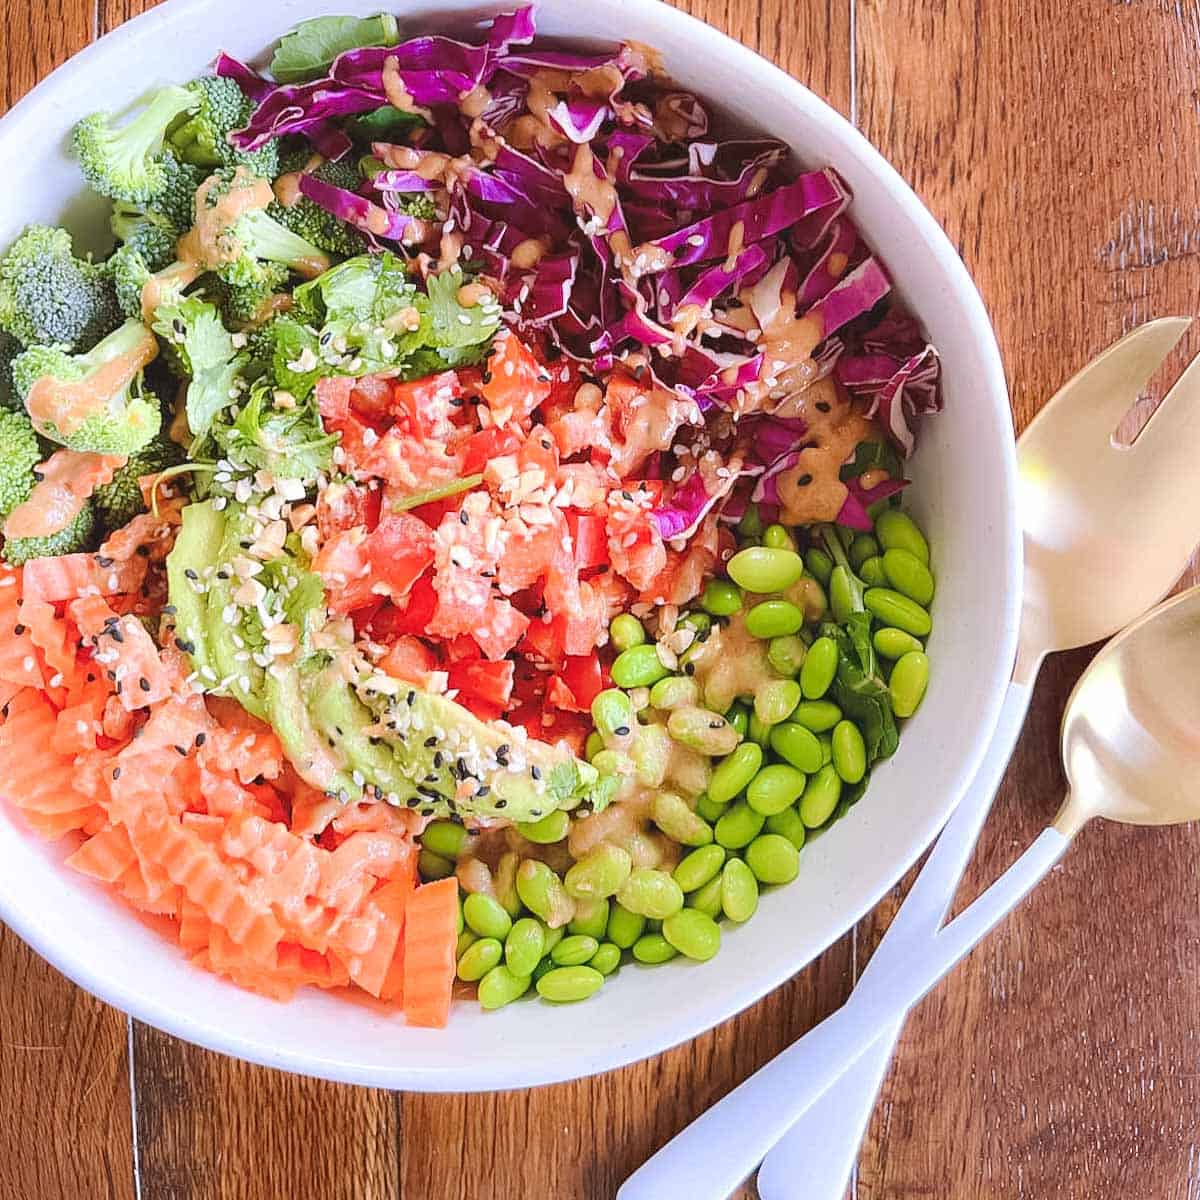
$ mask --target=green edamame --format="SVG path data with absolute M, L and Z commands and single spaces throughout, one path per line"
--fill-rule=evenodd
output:
M 771 726 L 762 721 L 754 710 L 750 712 L 746 736 L 750 740 L 764 749 L 769 743 Z
M 829 765 L 832 761 L 832 738 L 830 733 L 826 732 L 818 735 L 818 741 L 820 746 L 822 759 L 821 766 Z
M 922 643 L 916 638 L 900 629 L 885 627 L 876 631 L 873 636 L 873 644 L 877 654 L 886 659 L 897 660 L 910 651 L 922 652 L 924 648 Z
M 425 828 L 420 837 L 421 844 L 423 848 L 448 860 L 456 860 L 469 839 L 469 833 L 461 823 L 450 821 L 433 821 Z
M 632 703 L 628 695 L 619 688 L 609 688 L 599 692 L 592 701 L 591 714 L 594 725 L 607 742 L 614 738 L 628 738 L 635 724 L 635 716 Z
M 748 741 L 739 745 L 713 768 L 708 787 L 708 797 L 714 803 L 723 805 L 734 799 L 749 783 L 759 771 L 763 760 L 762 748 L 756 742 Z
M 822 733 L 831 730 L 842 718 L 841 709 L 831 701 L 819 700 L 815 701 L 801 701 L 795 708 L 791 715 L 791 721 L 798 724 L 814 733 Z
M 832 765 L 844 783 L 855 784 L 861 781 L 865 775 L 867 766 L 865 744 L 861 731 L 852 721 L 842 720 L 834 729 L 831 736 L 831 747 Z
M 773 726 L 787 719 L 800 703 L 802 696 L 800 684 L 793 679 L 770 681 L 760 686 L 756 692 L 754 699 L 754 713 L 764 725 Z
M 760 602 L 749 610 L 745 618 L 745 628 L 753 636 L 764 640 L 798 633 L 804 624 L 804 613 L 799 607 L 787 600 L 773 599 Z
M 632 868 L 632 860 L 628 851 L 605 841 L 570 867 L 564 878 L 564 887 L 569 896 L 577 900 L 603 899 L 615 894 L 630 875 Z
M 785 549 L 795 551 L 796 545 L 792 535 L 785 526 L 777 523 L 768 526 L 763 532 L 762 537 L 763 546 L 774 549 Z
M 533 843 L 545 845 L 559 842 L 567 836 L 570 821 L 569 814 L 562 810 L 554 810 L 535 822 L 517 823 L 516 828 L 521 835 Z
M 870 587 L 886 587 L 888 582 L 882 556 L 875 556 L 864 561 L 858 572 L 864 584 Z
M 468 929 L 460 930 L 456 943 L 456 949 L 455 956 L 456 960 L 462 956 L 470 946 L 479 940 L 478 935 Z
M 755 877 L 762 884 L 779 885 L 788 883 L 795 879 L 799 871 L 799 851 L 794 844 L 783 835 L 768 833 L 760 836 L 746 848 L 745 861 Z
M 715 801 L 707 794 L 703 794 L 697 799 L 695 811 L 697 815 L 710 824 L 715 824 L 728 808 L 728 802 L 720 803 Z
M 552 929 L 565 925 L 574 913 L 574 902 L 565 889 L 563 883 L 549 866 L 537 860 L 528 859 L 521 863 L 516 875 L 517 893 L 525 907 Z
M 700 601 L 701 606 L 706 612 L 714 616 L 730 616 L 739 611 L 742 605 L 742 595 L 736 585 L 727 580 L 714 578 L 708 581 Z
M 646 631 L 637 617 L 629 613 L 621 613 L 614 618 L 610 625 L 609 634 L 613 647 L 618 653 L 645 642 L 647 638 Z
M 555 1003 L 574 1003 L 588 998 L 602 987 L 605 978 L 600 972 L 583 964 L 552 969 L 536 981 L 536 989 L 542 998 Z
M 749 844 L 760 832 L 765 820 L 764 815 L 751 808 L 746 801 L 737 801 L 718 821 L 714 830 L 716 842 L 721 846 L 729 850 L 737 850 Z
M 768 833 L 780 835 L 788 839 L 798 850 L 802 848 L 806 839 L 806 833 L 804 824 L 797 810 L 793 807 L 767 818 L 765 826 Z
M 585 745 L 585 758 L 589 763 L 593 762 L 597 755 L 605 750 L 604 738 L 598 732 L 594 730 L 588 734 Z
M 661 831 L 673 840 L 685 846 L 704 846 L 713 840 L 713 829 L 693 810 L 683 798 L 672 792 L 663 791 L 656 794 L 651 803 L 651 818 Z
M 654 965 L 666 962 L 678 955 L 678 951 L 666 939 L 660 932 L 653 932 L 642 935 L 632 946 L 632 955 L 636 961 L 649 965 Z
M 566 927 L 569 935 L 584 935 L 592 937 L 599 941 L 605 937 L 610 913 L 610 901 L 606 899 L 577 900 L 575 915 Z
M 667 728 L 671 737 L 682 744 L 712 757 L 730 754 L 740 742 L 739 736 L 720 714 L 695 705 L 687 705 L 673 710 L 668 717 Z
M 832 684 L 837 672 L 839 657 L 837 643 L 830 637 L 819 637 L 811 646 L 799 677 L 800 686 L 804 698 L 811 701 L 822 699 Z
M 864 603 L 868 611 L 883 624 L 896 627 L 917 637 L 923 637 L 929 634 L 932 628 L 932 622 L 928 612 L 913 600 L 894 590 L 883 588 L 868 588 L 864 595 Z
M 512 971 L 508 966 L 502 964 L 495 967 L 480 980 L 478 987 L 478 999 L 482 1008 L 489 1011 L 500 1008 L 516 1000 L 528 990 L 532 982 L 530 975 L 521 975 Z
M 545 951 L 545 931 L 540 922 L 533 918 L 526 917 L 520 919 L 513 924 L 504 943 L 504 956 L 506 965 L 515 976 L 529 976 L 542 958 Z
M 743 923 L 753 916 L 758 906 L 759 890 L 757 881 L 750 867 L 740 859 L 731 859 L 724 867 L 721 878 L 721 893 L 722 909 L 728 918 L 737 923 Z
M 698 634 L 703 633 L 711 629 L 713 624 L 711 616 L 707 612 L 693 611 L 683 616 L 677 623 L 677 628 L 689 628 Z
M 844 625 L 854 610 L 854 589 L 848 569 L 841 565 L 837 565 L 832 572 L 829 585 L 829 597 L 830 605 L 835 621 Z
M 612 974 L 620 964 L 621 956 L 621 948 L 610 942 L 606 942 L 599 945 L 597 950 L 587 964 L 605 976 Z
M 422 849 L 418 856 L 418 870 L 423 880 L 432 881 L 447 878 L 454 873 L 455 865 L 452 861 L 427 849 Z
M 661 920 L 683 907 L 683 893 L 678 883 L 664 871 L 648 868 L 640 868 L 632 872 L 617 894 L 619 903 L 631 912 L 638 913 L 648 918 Z
M 911 517 L 899 509 L 888 508 L 879 515 L 875 523 L 875 536 L 884 550 L 903 549 L 910 552 L 924 564 L 928 565 L 930 561 L 929 545 L 923 534 Z
M 458 960 L 457 973 L 459 978 L 467 982 L 474 982 L 482 979 L 489 971 L 500 963 L 503 953 L 502 943 L 494 938 L 481 938 L 472 944 Z
M 814 774 L 821 766 L 821 750 L 816 734 L 804 726 L 792 721 L 786 721 L 772 728 L 770 738 L 770 745 L 773 751 L 792 766 L 806 774 Z
M 870 558 L 880 555 L 881 549 L 875 538 L 869 534 L 863 533 L 855 537 L 850 546 L 848 553 L 850 564 L 855 571 L 859 571 L 863 563 Z
M 578 966 L 587 963 L 599 947 L 599 941 L 594 937 L 586 935 L 570 935 L 561 940 L 550 953 L 551 960 L 558 966 Z
M 543 955 L 548 956 L 553 949 L 566 935 L 566 931 L 565 926 L 550 928 L 543 924 L 543 936 L 544 942 Z
M 704 913 L 715 920 L 721 916 L 722 910 L 721 890 L 722 886 L 721 874 L 717 875 L 702 887 L 688 896 L 686 907 L 691 908 Z
M 897 717 L 905 718 L 910 717 L 917 711 L 924 697 L 928 684 L 930 672 L 929 658 L 922 651 L 910 651 L 902 656 L 893 668 L 889 683 L 893 709 Z
M 805 553 L 804 558 L 805 565 L 810 574 L 820 582 L 824 588 L 829 586 L 834 566 L 834 561 L 823 549 L 814 546 L 809 548 Z
M 481 893 L 472 893 L 466 897 L 463 907 L 465 924 L 481 937 L 504 940 L 512 927 L 512 918 L 495 897 Z
M 799 814 L 806 827 L 813 829 L 820 827 L 832 816 L 841 795 L 842 781 L 832 764 L 828 764 L 809 779 L 808 785 L 799 805 Z
M 622 949 L 630 949 L 645 931 L 646 918 L 640 914 L 631 912 L 616 902 L 611 908 L 607 930 L 607 939 Z
M 649 687 L 670 673 L 669 669 L 660 661 L 655 646 L 649 642 L 631 647 L 620 653 L 612 664 L 611 674 L 614 684 L 619 688 Z
M 725 714 L 725 719 L 743 739 L 747 736 L 750 717 L 750 710 L 743 704 L 737 701 Z
M 928 607 L 933 600 L 935 589 L 934 577 L 928 567 L 908 549 L 888 549 L 883 555 L 882 566 L 888 582 L 892 588 L 924 607 Z
M 805 790 L 806 775 L 789 764 L 777 763 L 762 768 L 746 789 L 746 801 L 750 808 L 766 817 L 782 812 L 796 802 Z
M 745 590 L 758 594 L 781 592 L 796 583 L 803 574 L 804 565 L 800 555 L 793 550 L 771 548 L 763 546 L 751 546 L 737 552 L 727 563 L 727 573 L 732 580 Z
M 726 855 L 724 848 L 718 845 L 708 845 L 693 850 L 682 859 L 674 869 L 673 876 L 684 893 L 690 893 L 698 890 L 719 874 L 725 861 Z
M 720 930 L 714 919 L 697 910 L 685 908 L 664 920 L 662 936 L 683 955 L 695 961 L 709 961 L 720 949 Z
M 772 668 L 784 676 L 794 677 L 802 668 L 807 656 L 808 648 L 802 637 L 798 635 L 785 635 L 772 638 L 769 643 L 767 654 L 768 661 Z
M 651 706 L 660 711 L 669 711 L 685 705 L 696 706 L 701 698 L 699 685 L 694 678 L 686 676 L 668 676 L 655 683 L 651 689 L 649 698 Z

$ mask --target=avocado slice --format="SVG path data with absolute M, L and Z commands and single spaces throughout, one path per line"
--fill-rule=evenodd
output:
M 166 561 L 170 601 L 175 610 L 175 635 L 184 650 L 190 655 L 194 669 L 204 677 L 217 674 L 208 642 L 207 597 L 198 590 L 200 576 L 195 564 L 202 568 L 217 560 L 226 524 L 220 514 L 214 511 L 210 502 L 189 505 L 183 512 L 181 528 L 173 548 Z
M 297 666 L 264 672 L 263 699 L 267 719 L 279 738 L 284 753 L 304 780 L 330 794 L 351 793 L 351 789 L 356 790 L 342 747 L 331 743 L 317 728 L 309 710 L 307 698 L 312 695 L 314 673 Z

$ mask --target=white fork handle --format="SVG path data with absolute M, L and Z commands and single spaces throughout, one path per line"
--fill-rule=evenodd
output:
M 916 954 L 879 975 L 878 985 L 855 992 L 846 1004 L 721 1100 L 669 1142 L 621 1186 L 617 1200 L 721 1200 L 734 1190 L 786 1131 L 861 1055 L 995 926 L 1047 872 L 1069 845 L 1068 839 L 1051 827 L 979 898 Z
M 795 1124 L 766 1157 L 756 1179 L 761 1200 L 842 1200 L 904 1022 L 904 1017 L 882 1031 L 873 1045 Z M 857 987 L 867 987 L 888 965 L 908 956 L 936 934 L 948 910 L 1019 737 L 1032 695 L 1032 684 L 1012 682 L 1009 687 L 990 747 L 969 789 L 962 798 L 868 964 Z

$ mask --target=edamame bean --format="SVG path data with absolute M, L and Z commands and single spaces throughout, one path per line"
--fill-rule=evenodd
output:
M 662 933 L 665 939 L 683 955 L 695 961 L 709 961 L 720 949 L 720 928 L 712 918 L 697 910 L 686 908 L 664 920 Z
M 770 738 L 770 745 L 773 751 L 792 766 L 806 774 L 814 774 L 822 766 L 820 745 L 816 736 L 810 729 L 793 721 L 786 721 L 772 728 Z
M 832 815 L 840 798 L 842 781 L 831 763 L 821 768 L 809 781 L 799 805 L 799 814 L 805 826 L 811 829 L 817 828 L 824 824 Z
M 888 659 L 897 660 L 910 651 L 922 652 L 924 648 L 921 642 L 910 634 L 895 628 L 888 627 L 877 630 L 873 636 L 873 644 L 877 654 Z
M 607 742 L 612 738 L 628 738 L 635 724 L 635 715 L 629 696 L 619 688 L 609 688 L 603 690 L 596 695 L 591 704 L 591 714 L 594 725 Z M 621 662 L 620 656 L 615 662 Z
M 822 699 L 832 684 L 837 672 L 839 656 L 837 644 L 831 637 L 820 637 L 811 645 L 799 678 L 800 686 L 804 698 L 811 701 Z
M 852 721 L 843 720 L 833 729 L 831 747 L 832 763 L 837 773 L 844 783 L 855 784 L 861 781 L 866 772 L 866 753 L 864 740 L 861 732 Z
M 632 948 L 632 956 L 639 962 L 649 965 L 654 965 L 666 962 L 677 956 L 678 952 L 666 939 L 660 932 L 646 933 L 636 941 Z
M 479 939 L 469 947 L 457 962 L 457 973 L 459 978 L 467 982 L 474 982 L 480 980 L 493 968 L 499 964 L 503 954 L 502 943 L 493 937 Z
M 802 668 L 807 656 L 808 649 L 802 637 L 795 635 L 785 635 L 772 638 L 768 646 L 767 659 L 772 668 L 782 675 L 795 676 Z
M 671 737 L 682 744 L 712 757 L 721 756 L 731 753 L 741 741 L 737 732 L 725 721 L 724 717 L 700 706 L 688 705 L 673 710 L 668 717 L 667 728 Z
M 628 851 L 621 847 L 605 842 L 595 848 L 569 868 L 563 881 L 567 894 L 577 900 L 600 899 L 615 895 L 632 871 L 632 860 Z
M 632 872 L 618 893 L 618 902 L 631 912 L 638 913 L 646 917 L 661 920 L 683 907 L 683 893 L 678 883 L 664 871 L 648 868 L 641 868 Z
M 789 764 L 777 763 L 762 768 L 746 789 L 746 801 L 751 808 L 765 817 L 779 813 L 788 808 L 797 801 L 805 790 L 806 775 Z
M 799 871 L 799 852 L 792 842 L 782 835 L 768 833 L 760 836 L 746 848 L 745 861 L 757 880 L 762 884 L 779 885 L 788 883 L 795 879 Z
M 464 901 L 464 918 L 467 926 L 482 937 L 504 940 L 512 927 L 512 919 L 500 903 L 492 896 L 481 893 L 471 893 Z
M 418 869 L 423 880 L 432 881 L 447 878 L 454 873 L 455 864 L 449 859 L 428 849 L 422 849 L 418 856 Z
M 715 828 L 715 837 L 718 844 L 729 850 L 737 850 L 749 844 L 761 831 L 765 818 L 763 814 L 751 808 L 746 801 L 737 801 L 718 821 Z
M 761 767 L 763 759 L 762 747 L 750 740 L 738 746 L 715 766 L 709 781 L 707 796 L 715 803 L 723 805 L 731 801 L 749 784 Z
M 568 934 L 590 936 L 598 941 L 605 937 L 610 913 L 610 902 L 606 898 L 597 900 L 585 900 L 577 902 L 575 915 L 567 925 Z
M 793 550 L 777 549 L 761 546 L 751 546 L 737 552 L 729 561 L 726 570 L 731 579 L 745 590 L 759 594 L 785 591 L 802 577 L 804 565 L 802 558 Z
M 552 961 L 559 966 L 578 966 L 587 963 L 599 947 L 599 942 L 595 937 L 584 935 L 572 935 L 566 937 L 555 946 L 550 955 Z
M 830 733 L 826 732 L 818 735 L 818 741 L 820 746 L 822 758 L 821 766 L 825 766 L 832 762 L 832 738 Z
M 757 712 L 752 711 L 749 718 L 746 737 L 751 741 L 764 748 L 768 745 L 771 727 L 760 719 Z
M 804 625 L 804 615 L 801 609 L 789 601 L 773 599 L 761 602 L 750 609 L 745 617 L 745 627 L 752 636 L 762 639 L 767 639 L 797 633 Z
M 924 564 L 928 565 L 930 561 L 929 545 L 923 534 L 912 519 L 901 510 L 889 508 L 879 515 L 875 523 L 875 535 L 884 550 L 901 549 L 909 551 Z
M 882 557 L 875 556 L 864 561 L 859 570 L 859 576 L 868 587 L 886 587 L 888 582 Z
M 663 665 L 653 644 L 644 643 L 632 647 L 620 653 L 612 664 L 611 674 L 614 684 L 619 688 L 649 687 L 670 673 L 669 669 Z
M 797 705 L 791 716 L 792 721 L 815 733 L 822 733 L 831 730 L 842 717 L 841 709 L 831 701 L 825 700 L 803 701 Z
M 920 706 L 928 685 L 930 670 L 929 658 L 922 651 L 910 651 L 902 656 L 894 666 L 889 683 L 893 709 L 897 717 L 906 718 L 912 716 Z
M 834 561 L 823 549 L 814 546 L 809 548 L 805 553 L 804 558 L 805 565 L 809 572 L 813 576 L 825 587 L 829 586 L 834 566 Z
M 468 929 L 463 929 L 459 934 L 456 943 L 456 960 L 462 956 L 470 946 L 479 940 L 477 935 L 472 931 Z
M 521 912 L 522 902 L 518 894 L 516 884 L 516 874 L 520 864 L 520 856 L 514 851 L 506 851 L 499 859 L 494 875 L 494 893 L 495 897 L 511 918 L 515 919 Z
M 668 676 L 655 683 L 650 691 L 650 705 L 661 711 L 669 711 L 685 705 L 697 706 L 700 699 L 700 688 L 695 679 L 687 676 Z
M 438 820 L 430 823 L 423 831 L 420 837 L 422 848 L 449 860 L 456 860 L 469 839 L 469 833 L 461 823 Z
M 569 828 L 569 814 L 562 810 L 554 810 L 535 822 L 517 823 L 516 827 L 519 833 L 528 840 L 536 844 L 552 844 L 563 840 L 567 835 Z
M 728 580 L 715 578 L 707 583 L 700 602 L 703 609 L 712 616 L 729 616 L 739 611 L 742 605 L 742 596 L 737 586 Z
M 839 565 L 833 569 L 829 585 L 829 597 L 830 605 L 835 621 L 844 625 L 854 610 L 854 595 L 850 574 L 846 567 Z
M 738 732 L 739 736 L 744 738 L 747 734 L 750 716 L 749 710 L 740 702 L 734 704 L 725 714 L 726 721 Z
M 543 934 L 544 942 L 543 955 L 548 956 L 551 951 L 566 934 L 565 926 L 550 928 L 543 923 Z
M 799 850 L 804 844 L 806 837 L 805 828 L 797 810 L 793 807 L 767 818 L 765 826 L 767 832 L 785 837 Z
M 647 638 L 646 631 L 637 617 L 629 613 L 621 613 L 615 617 L 611 623 L 609 633 L 614 648 L 618 653 L 645 642 Z
M 722 911 L 721 892 L 722 884 L 721 875 L 718 874 L 701 888 L 688 896 L 686 907 L 691 908 L 704 913 L 715 920 L 720 918 Z
M 858 572 L 863 563 L 870 558 L 880 555 L 881 551 L 879 544 L 874 537 L 869 534 L 863 533 L 855 537 L 851 544 L 848 555 L 851 566 Z
M 622 949 L 630 949 L 643 934 L 646 926 L 646 918 L 640 914 L 631 912 L 616 902 L 611 909 L 607 930 L 607 939 Z
M 892 588 L 924 607 L 928 607 L 933 599 L 935 588 L 934 578 L 928 567 L 910 551 L 905 549 L 888 549 L 883 556 L 883 570 Z
M 542 998 L 555 1003 L 573 1003 L 589 998 L 603 985 L 604 977 L 600 972 L 591 967 L 582 965 L 555 968 L 538 979 L 536 986 L 538 993 Z
M 732 859 L 725 865 L 721 878 L 721 893 L 722 909 L 728 918 L 737 923 L 743 923 L 753 917 L 758 905 L 759 891 L 757 881 L 750 867 L 740 859 Z
M 721 817 L 728 807 L 728 802 L 724 803 L 715 802 L 706 794 L 702 794 L 698 799 L 696 805 L 696 814 L 712 825 Z
M 864 603 L 868 611 L 883 624 L 896 627 L 917 637 L 924 637 L 930 633 L 932 626 L 931 618 L 926 610 L 910 598 L 890 589 L 882 588 L 868 588 L 864 595 Z
M 585 757 L 588 762 L 592 763 L 597 755 L 604 751 L 605 747 L 603 738 L 598 731 L 593 730 L 588 735 L 585 745 Z
M 545 954 L 545 932 L 540 922 L 533 918 L 525 917 L 515 922 L 509 932 L 504 944 L 505 964 L 515 976 L 529 976 Z
M 563 883 L 549 866 L 537 860 L 528 859 L 521 863 L 516 875 L 517 892 L 525 907 L 552 929 L 565 925 L 574 913 L 574 902 L 564 888 Z
M 713 840 L 712 828 L 677 794 L 664 791 L 656 794 L 651 803 L 651 818 L 661 831 L 673 840 L 685 846 L 704 846 Z
M 754 713 L 764 725 L 773 726 L 787 719 L 793 712 L 801 700 L 802 695 L 799 683 L 791 679 L 770 681 L 760 686 L 756 692 L 754 699 Z
M 709 631 L 712 627 L 712 619 L 707 612 L 693 611 L 683 616 L 677 623 L 677 628 L 686 628 L 691 629 L 698 634 Z
M 768 548 L 777 549 L 786 549 L 795 551 L 796 545 L 792 536 L 785 526 L 777 523 L 770 525 L 763 531 L 762 544 Z
M 694 850 L 684 857 L 675 868 L 673 876 L 684 893 L 697 891 L 719 874 L 726 858 L 725 850 L 720 845 L 707 845 Z
M 596 952 L 589 961 L 587 965 L 600 972 L 601 975 L 607 976 L 614 972 L 620 964 L 621 956 L 621 948 L 610 942 L 601 943 Z
M 497 965 L 480 980 L 478 987 L 478 999 L 482 1008 L 489 1011 L 500 1008 L 514 1001 L 528 991 L 532 981 L 529 975 L 520 975 L 514 972 L 506 965 Z

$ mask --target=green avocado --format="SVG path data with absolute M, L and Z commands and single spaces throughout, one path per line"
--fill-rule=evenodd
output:
M 331 637 L 323 636 L 317 648 L 308 634 L 312 614 L 304 614 L 302 644 L 286 663 L 277 661 L 264 670 L 251 657 L 265 642 L 258 608 L 238 604 L 234 596 L 241 583 L 229 565 L 253 538 L 253 523 L 239 505 L 217 513 L 210 502 L 189 506 L 167 566 L 171 601 L 176 611 L 176 631 L 206 690 L 234 696 L 251 713 L 271 723 L 295 771 L 310 784 L 348 801 L 363 794 L 428 815 L 524 822 L 586 802 L 598 809 L 606 803 L 613 783 L 563 749 L 530 739 L 503 722 L 484 722 L 448 697 L 410 686 L 369 668 L 349 645 L 330 650 Z M 266 605 L 289 609 L 289 596 L 268 594 Z M 266 570 L 259 576 L 269 584 L 289 573 Z M 313 605 L 323 619 L 323 596 L 316 595 Z

